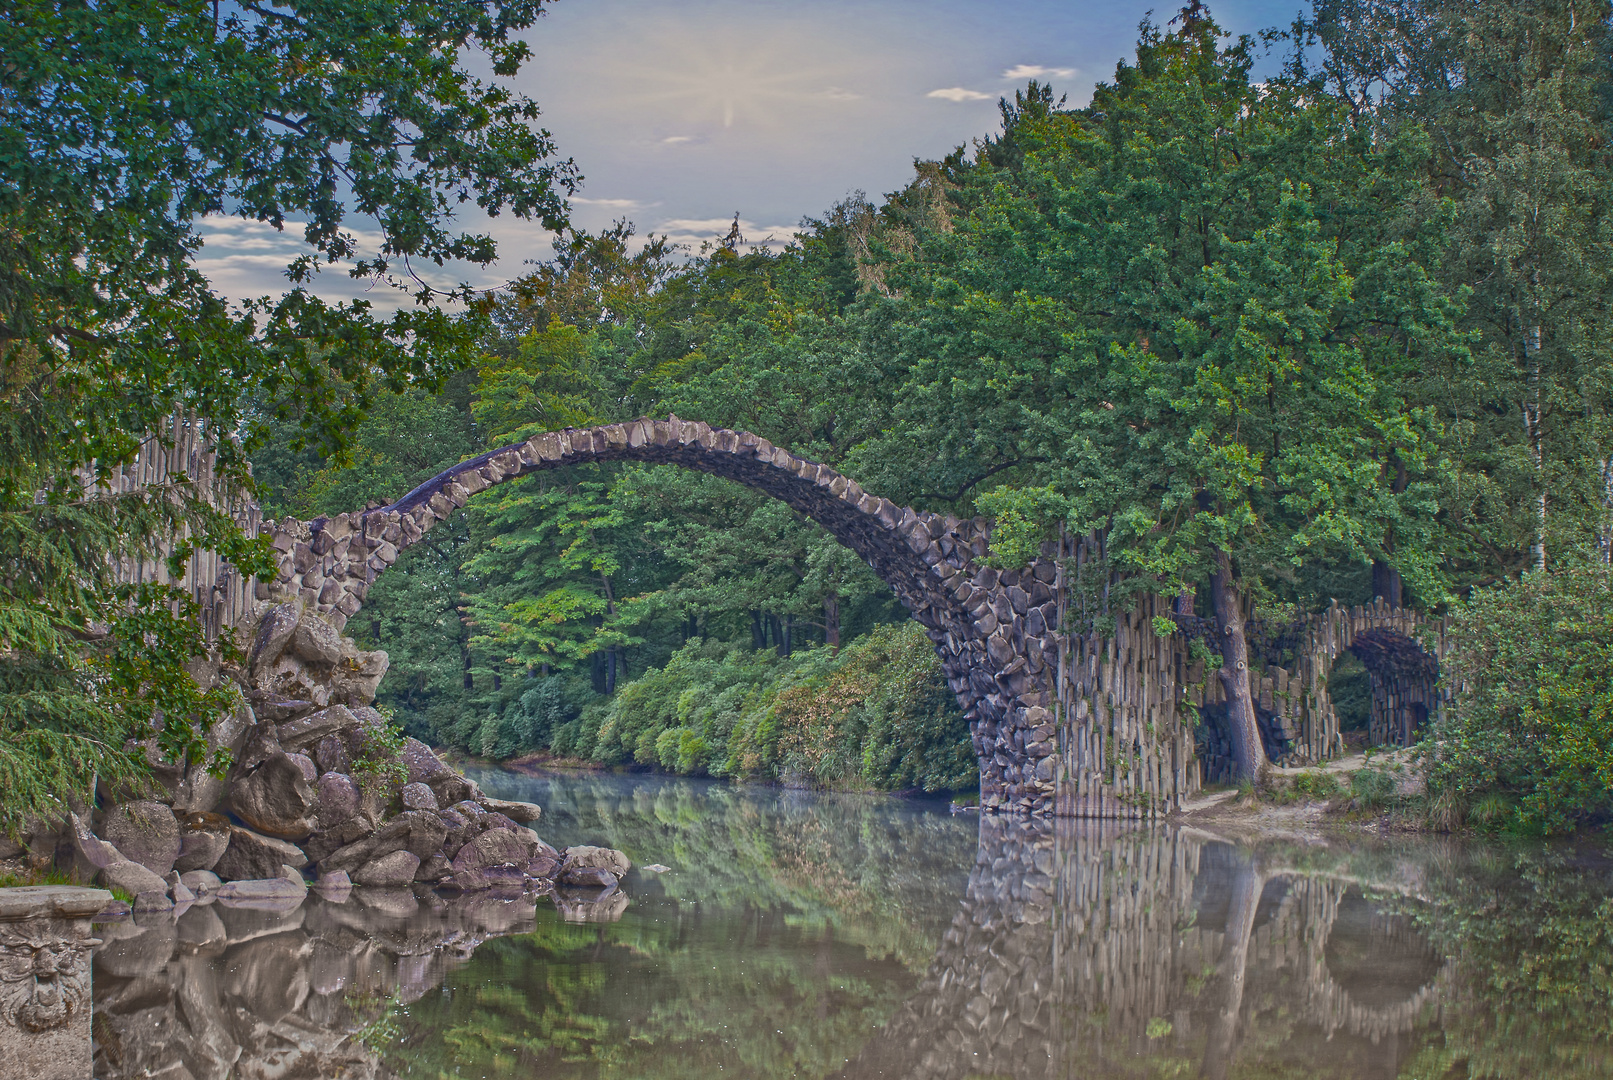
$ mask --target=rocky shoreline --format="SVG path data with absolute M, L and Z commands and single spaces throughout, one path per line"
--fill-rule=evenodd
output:
M 489 797 L 417 739 L 399 739 L 371 703 L 389 662 L 385 651 L 364 651 L 299 599 L 266 608 L 247 630 L 245 663 L 192 671 L 202 682 L 233 681 L 240 691 L 241 706 L 206 733 L 207 756 L 180 769 L 148 752 L 160 789 L 141 799 L 101 791 L 95 807 L 74 807 L 60 821 L 31 821 L 18 841 L 0 836 L 0 872 L 26 877 L 50 873 L 104 886 L 128 898 L 133 911 L 159 911 L 211 899 L 281 906 L 300 902 L 311 887 L 327 893 L 356 886 L 458 895 L 498 890 L 549 891 L 560 884 L 579 894 L 571 902 L 606 902 L 631 866 L 625 855 L 611 849 L 576 847 L 559 852 L 534 831 L 541 807 Z

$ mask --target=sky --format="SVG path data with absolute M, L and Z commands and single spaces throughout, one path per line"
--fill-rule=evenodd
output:
M 574 227 L 595 231 L 625 217 L 643 233 L 664 234 L 692 250 L 725 234 L 737 212 L 746 241 L 785 243 L 799 223 L 859 190 L 875 200 L 906 185 L 914 159 L 931 159 L 998 129 L 998 101 L 1036 77 L 1079 106 L 1132 50 L 1139 23 L 1151 9 L 1161 23 L 1176 13 L 1180 0 L 1151 3 L 1063 0 L 558 0 L 526 35 L 534 57 L 511 82 L 539 103 L 562 158 L 572 158 L 585 179 L 571 203 Z M 284 234 L 258 223 L 219 217 L 204 222 L 198 265 L 222 294 L 237 299 L 285 291 L 284 267 L 300 250 L 300 229 L 290 222 Z M 553 237 L 533 222 L 465 216 L 465 227 L 489 230 L 499 243 L 498 264 L 447 268 L 436 283 L 496 287 L 522 273 L 524 262 L 549 258 Z M 1218 23 L 1235 34 L 1286 24 L 1305 6 L 1300 0 L 1221 0 L 1210 4 Z M 381 309 L 411 302 L 402 294 L 326 272 L 315 290 L 333 299 L 364 294 Z M 350 230 L 374 246 L 361 220 Z

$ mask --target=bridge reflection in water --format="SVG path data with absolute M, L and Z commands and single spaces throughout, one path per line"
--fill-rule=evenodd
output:
M 618 827 L 624 848 L 679 852 L 675 896 L 649 877 L 628 882 L 633 896 L 581 926 L 544 896 L 487 897 L 453 904 L 403 891 L 365 893 L 282 912 L 209 908 L 103 926 L 94 986 L 97 1077 L 240 1078 L 421 1075 L 683 1078 L 722 1074 L 942 1080 L 1232 1076 L 1397 1077 L 1458 1005 L 1477 1015 L 1448 963 L 1418 930 L 1443 918 L 1423 890 L 1444 895 L 1464 857 L 1435 845 L 1233 843 L 1197 830 L 1090 821 L 983 818 L 964 895 L 950 908 L 971 844 L 965 821 L 854 800 L 678 785 L 605 799 L 579 780 L 553 815 L 586 829 Z
M 1395 1078 L 1414 1027 L 1433 1021 L 1452 972 L 1407 915 L 1425 902 L 1391 872 L 1372 884 L 1324 851 L 1251 849 L 1185 829 L 1126 830 L 1101 822 L 1024 823 L 986 817 L 969 890 L 924 981 L 887 1025 L 839 1075 L 848 1078 L 1033 1078 L 1147 1075 L 1225 1077 L 1248 1056 L 1311 1075 Z

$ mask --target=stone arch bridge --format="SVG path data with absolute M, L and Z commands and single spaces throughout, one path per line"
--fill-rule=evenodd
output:
M 1214 723 L 1220 687 L 1193 658 L 1194 619 L 1176 617 L 1162 597 L 1144 597 L 1130 613 L 1114 613 L 1112 632 L 1069 632 L 1068 627 L 1095 625 L 1076 588 L 1098 551 L 1094 538 L 1073 538 L 1044 546 L 1042 556 L 1026 568 L 1002 571 L 986 566 L 990 523 L 922 512 L 865 492 L 855 481 L 756 436 L 671 417 L 552 432 L 469 459 L 429 480 L 393 504 L 309 521 L 261 522 L 255 504 L 239 512 L 244 526 L 268 533 L 281 558 L 274 581 L 247 582 L 215 557 L 195 556 L 188 581 L 210 630 L 244 625 L 264 602 L 296 596 L 340 628 L 360 609 L 373 583 L 403 552 L 481 490 L 533 472 L 584 463 L 621 460 L 673 464 L 727 478 L 770 494 L 816 521 L 869 564 L 926 630 L 968 721 L 981 769 L 982 805 L 988 809 L 1114 819 L 1145 818 L 1173 811 L 1220 767 L 1224 753 Z M 1335 755 L 1343 747 L 1325 682 L 1334 659 L 1347 649 L 1362 657 L 1374 677 L 1374 736 L 1403 738 L 1441 702 L 1435 684 L 1444 635 L 1415 612 L 1379 604 L 1362 608 L 1335 608 L 1286 627 L 1255 628 L 1253 644 L 1266 665 L 1255 686 L 1269 747 L 1287 763 L 1310 764 Z M 109 480 L 120 491 L 183 474 L 198 484 L 213 472 L 209 440 L 199 426 L 176 419 L 173 430 L 147 439 L 136 459 Z M 161 560 L 130 563 L 119 570 L 128 580 L 168 580 Z M 1161 637 L 1155 628 L 1158 615 L 1176 619 L 1180 632 Z

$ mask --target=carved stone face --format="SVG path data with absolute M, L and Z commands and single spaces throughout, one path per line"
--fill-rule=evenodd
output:
M 41 929 L 18 926 L 0 928 L 0 1021 L 36 1033 L 67 1025 L 75 1013 L 87 1006 L 89 994 L 89 949 L 93 942 L 86 939 L 67 940 Z

